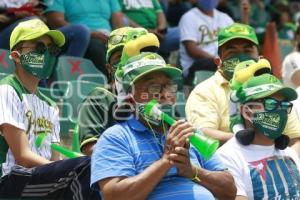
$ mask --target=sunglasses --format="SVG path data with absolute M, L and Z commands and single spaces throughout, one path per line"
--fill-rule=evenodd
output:
M 47 51 L 45 50 L 48 50 L 49 54 L 53 56 L 58 56 L 60 54 L 61 50 L 61 47 L 60 49 L 57 45 L 53 44 L 49 45 L 51 46 L 47 46 L 42 42 L 36 42 L 34 46 L 30 47 L 31 46 L 24 46 L 20 47 L 20 49 L 25 48 L 34 48 L 36 53 L 43 54 Z
M 273 111 L 278 109 L 282 109 L 287 111 L 288 115 L 291 112 L 293 105 L 290 101 L 284 100 L 279 101 L 279 100 L 272 98 L 267 98 L 263 99 L 259 102 L 262 102 L 265 110 L 268 111 Z

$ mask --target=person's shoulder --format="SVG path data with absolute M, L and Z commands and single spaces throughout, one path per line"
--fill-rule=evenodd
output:
M 223 12 L 216 9 L 215 10 L 216 16 L 218 20 L 227 21 L 232 21 L 233 24 L 233 19 L 226 13 Z
M 282 153 L 284 153 L 284 155 L 288 156 L 295 160 L 295 161 L 299 161 L 299 158 L 296 151 L 292 148 L 291 147 L 287 147 L 287 148 L 283 150 L 278 150 Z
M 217 150 L 218 154 L 223 154 L 230 157 L 232 155 L 240 151 L 241 147 L 241 143 L 240 145 L 239 143 L 235 137 L 233 137 L 230 139 L 225 143 Z
M 93 89 L 89 94 L 86 99 L 86 100 L 91 99 L 98 100 L 115 101 L 116 99 L 115 95 L 111 93 L 111 92 L 106 89 L 102 87 L 97 87 Z
M 295 51 L 290 53 L 284 58 L 283 63 L 283 64 L 291 62 L 292 60 L 295 61 L 300 61 L 300 52 Z
M 2 79 L 1 78 L 0 85 L 0 91 L 1 95 L 17 95 L 21 102 L 23 99 L 22 93 L 26 93 L 26 92 L 22 86 L 18 81 L 14 75 L 9 75 Z
M 192 93 L 204 93 L 204 91 L 211 91 L 212 88 L 217 87 L 216 75 L 215 74 L 213 75 L 200 83 L 193 89 Z
M 102 137 L 104 136 L 105 137 L 116 137 L 125 135 L 128 131 L 128 125 L 127 121 L 123 121 L 125 122 L 119 122 L 112 126 L 108 128 L 103 132 Z
M 186 18 L 190 19 L 190 18 L 195 16 L 199 14 L 200 13 L 201 14 L 199 10 L 197 9 L 199 8 L 191 8 L 190 10 L 183 14 L 184 15 L 180 18 L 183 19 L 188 19 Z
M 218 17 L 222 17 L 231 18 L 227 13 L 220 11 L 216 9 L 215 8 L 215 12 Z
M 114 96 L 110 91 L 103 87 L 98 87 L 94 88 L 90 93 L 89 96 L 97 96 L 103 94 L 109 96 Z
M 40 100 L 44 102 L 49 106 L 52 107 L 56 107 L 56 103 L 51 99 L 39 90 L 38 91 L 37 95 Z

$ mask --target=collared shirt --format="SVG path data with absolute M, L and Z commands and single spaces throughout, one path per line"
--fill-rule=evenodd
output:
M 230 89 L 228 81 L 223 77 L 218 70 L 213 76 L 197 85 L 190 95 L 187 101 L 186 106 L 186 114 L 188 121 L 198 128 L 211 128 L 222 131 L 229 132 L 229 114 L 228 109 L 230 94 Z M 284 133 L 291 138 L 295 138 L 300 137 L 300 125 L 294 108 L 291 113 L 288 117 L 288 121 Z
M 91 186 L 94 188 L 98 188 L 97 182 L 106 178 L 123 176 L 130 177 L 135 176 L 141 173 L 152 164 L 162 157 L 166 136 L 163 134 L 155 133 L 148 129 L 142 124 L 133 117 L 125 122 L 113 126 L 106 130 L 100 138 L 97 143 L 92 156 Z M 214 199 L 213 195 L 204 187 L 186 178 L 179 176 L 175 167 L 172 167 L 166 174 L 150 194 L 148 199 Z M 210 160 L 205 161 L 191 144 L 190 153 L 190 157 L 192 164 L 212 171 L 224 170 L 223 164 L 219 160 L 217 156 L 213 156 Z
M 186 113 L 188 121 L 198 128 L 202 128 L 207 127 L 212 128 L 223 131 L 229 131 L 229 124 L 228 103 L 230 91 L 229 84 L 227 80 L 222 76 L 220 72 L 216 72 L 213 76 L 196 86 L 196 87 L 191 93 L 187 101 L 186 106 Z

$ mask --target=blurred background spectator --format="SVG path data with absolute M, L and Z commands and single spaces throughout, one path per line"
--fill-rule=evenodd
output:
M 155 34 L 160 40 L 160 44 L 159 53 L 166 58 L 167 58 L 170 52 L 173 51 L 178 50 L 179 46 L 179 31 L 178 27 L 168 27 L 168 24 L 160 3 L 158 0 L 119 0 L 122 10 L 126 17 L 125 20 L 127 25 L 134 27 L 141 27 L 145 28 L 150 32 Z
M 91 37 L 88 48 L 84 57 L 92 60 L 96 67 L 106 75 L 107 73 L 105 67 L 106 62 L 105 58 L 106 52 L 106 43 L 108 39 L 108 35 L 112 29 L 117 28 L 123 26 L 123 18 L 118 1 L 112 0 L 104 1 L 92 0 L 88 1 L 80 0 L 45 0 L 47 7 L 45 13 L 48 23 L 51 28 L 59 28 L 64 27 L 70 24 L 79 24 L 87 26 L 89 28 Z
M 282 66 L 282 77 L 284 84 L 295 89 L 300 86 L 300 29 L 298 26 L 295 36 L 294 44 L 295 44 L 294 52 L 291 53 L 287 55 L 284 59 Z
M 9 49 L 9 38 L 12 31 L 16 26 L 19 22 L 27 20 L 33 18 L 39 18 L 43 19 L 43 16 L 42 16 L 45 6 L 43 2 L 36 0 L 29 0 L 13 1 L 3 0 L 0 4 L 0 39 L 1 37 L 0 44 L 0 48 Z M 66 43 L 63 48 L 62 54 L 70 56 L 77 56 L 82 57 L 85 53 L 87 46 L 89 42 L 89 30 L 83 26 L 79 25 L 71 25 L 58 29 L 65 35 L 66 39 Z
M 217 34 L 219 30 L 233 23 L 233 20 L 226 14 L 217 10 L 218 0 L 198 0 L 195 8 L 193 8 L 184 14 L 180 20 L 179 24 L 180 34 L 180 62 L 183 69 L 183 73 L 185 78 L 185 84 L 191 85 L 194 78 L 195 71 L 199 70 L 203 70 L 216 71 L 216 64 L 214 63 L 214 59 L 218 54 L 217 48 L 218 50 Z

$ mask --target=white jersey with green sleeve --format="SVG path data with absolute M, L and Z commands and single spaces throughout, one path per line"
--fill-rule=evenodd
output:
M 59 112 L 56 104 L 38 91 L 34 94 L 28 92 L 19 82 L 15 75 L 9 75 L 0 81 L 0 125 L 9 124 L 24 131 L 27 136 L 31 150 L 41 156 L 47 159 L 51 159 L 51 151 L 50 144 L 60 142 L 59 131 L 60 133 L 59 118 Z M 16 163 L 13 155 L 10 149 L 8 148 L 5 161 L 2 165 L 2 176 L 8 174 Z M 35 141 L 39 133 L 46 133 L 45 141 L 41 147 L 37 148 L 35 145 Z M 12 135 L 17 133 L 8 133 Z

